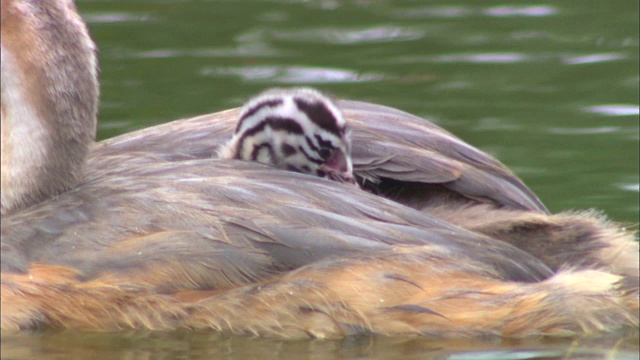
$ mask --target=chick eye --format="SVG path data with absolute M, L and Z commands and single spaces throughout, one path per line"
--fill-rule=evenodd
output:
M 324 160 L 326 160 L 332 155 L 333 149 L 324 147 L 325 148 L 321 148 L 318 153 L 320 157 Z
M 289 156 L 294 155 L 297 151 L 294 147 L 289 144 L 286 143 L 281 145 L 281 150 L 285 157 Z

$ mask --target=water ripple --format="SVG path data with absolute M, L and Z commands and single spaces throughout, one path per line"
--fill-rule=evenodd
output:
M 582 135 L 599 134 L 614 133 L 623 130 L 619 127 L 603 127 L 581 128 L 566 128 L 552 127 L 547 130 L 550 134 L 569 135 Z
M 294 84 L 311 84 L 334 83 L 351 83 L 377 81 L 385 77 L 380 74 L 362 74 L 350 70 L 330 68 L 294 66 L 256 66 L 254 67 L 234 67 L 219 69 L 203 69 L 200 73 L 204 76 L 237 76 L 246 81 L 253 82 L 272 82 Z
M 523 126 L 515 122 L 500 118 L 489 117 L 479 119 L 474 127 L 472 128 L 476 131 L 502 131 L 506 132 L 511 131 L 517 131 L 522 130 Z
M 532 54 L 513 52 L 496 52 L 492 53 L 471 53 L 447 54 L 432 56 L 426 56 L 422 55 L 416 56 L 401 56 L 394 59 L 397 63 L 422 63 L 426 62 L 461 63 L 472 63 L 503 64 L 529 62 L 542 63 L 559 63 L 572 65 L 614 61 L 629 58 L 625 55 L 621 54 L 594 54 L 577 56 L 560 53 Z
M 474 16 L 509 17 L 523 16 L 528 17 L 535 17 L 550 16 L 558 14 L 559 10 L 555 7 L 543 5 L 531 6 L 500 6 L 476 9 L 476 8 L 465 6 L 432 6 L 419 8 L 405 9 L 398 10 L 393 12 L 394 16 L 402 18 L 454 18 Z
M 494 7 L 484 10 L 483 13 L 490 16 L 502 17 L 513 16 L 528 16 L 532 17 L 547 16 L 558 14 L 558 10 L 553 7 L 540 5 L 542 6 L 504 6 Z
M 351 29 L 329 28 L 314 29 L 303 31 L 298 30 L 292 31 L 274 31 L 270 34 L 276 39 L 293 41 L 310 42 L 318 42 L 342 45 L 377 43 L 395 41 L 410 41 L 424 38 L 426 30 L 413 29 L 405 27 L 391 26 L 377 26 L 363 29 Z
M 604 62 L 625 59 L 626 57 L 625 55 L 616 53 L 604 53 L 600 54 L 591 54 L 587 55 L 566 57 L 563 61 L 563 63 L 572 65 L 581 64 L 587 64 Z
M 218 48 L 208 49 L 210 48 L 180 50 L 176 49 L 158 49 L 133 53 L 128 53 L 124 58 L 174 58 L 185 57 L 208 58 L 243 57 L 270 57 L 285 56 L 284 52 L 273 49 L 263 44 L 243 44 L 239 46 L 228 48 Z
M 529 56 L 521 53 L 481 53 L 479 54 L 458 54 L 444 55 L 433 57 L 433 61 L 440 62 L 458 62 L 481 63 L 515 63 L 524 61 L 529 59 Z
M 119 13 L 114 12 L 110 13 L 94 13 L 84 14 L 83 17 L 88 23 L 93 24 L 125 23 L 128 22 L 145 22 L 151 20 L 155 20 L 151 16 L 147 15 L 136 15 L 128 13 Z
M 620 104 L 609 104 L 605 105 L 600 105 L 588 107 L 584 109 L 585 111 L 604 115 L 613 116 L 635 116 L 640 115 L 640 106 L 636 105 Z
M 397 10 L 393 12 L 394 15 L 401 18 L 424 18 L 428 17 L 449 18 L 464 17 L 473 14 L 473 12 L 470 8 L 462 6 L 436 6 L 432 7 Z
M 615 185 L 620 189 L 627 191 L 636 192 L 640 192 L 640 183 L 620 183 Z

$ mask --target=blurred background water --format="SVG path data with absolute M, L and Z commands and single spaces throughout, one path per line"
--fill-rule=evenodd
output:
M 539 2 L 506 0 L 502 1 L 318 0 L 206 1 L 186 0 L 76 0 L 100 50 L 102 93 L 99 133 L 101 139 L 179 118 L 240 106 L 248 97 L 267 87 L 313 85 L 338 97 L 368 101 L 396 107 L 437 123 L 472 144 L 494 155 L 517 173 L 552 210 L 598 208 L 614 220 L 637 226 L 639 211 L 639 68 L 638 2 L 630 0 L 603 1 L 599 0 Z M 293 342 L 189 333 L 80 334 L 66 332 L 2 337 L 2 358 L 168 358 L 318 358 L 492 358 L 638 358 L 637 337 L 549 340 L 436 341 L 427 339 L 396 339 L 362 338 L 333 342 L 311 341 Z

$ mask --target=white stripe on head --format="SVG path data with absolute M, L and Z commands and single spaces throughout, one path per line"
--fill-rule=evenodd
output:
M 286 89 L 277 88 L 268 90 L 249 100 L 243 107 L 234 137 L 218 151 L 221 158 L 234 158 L 268 163 L 281 168 L 321 175 L 320 167 L 327 168 L 325 163 L 330 155 L 337 151 L 345 158 L 341 163 L 346 165 L 350 174 L 352 169 L 349 136 L 346 121 L 332 99 L 311 88 L 300 88 Z

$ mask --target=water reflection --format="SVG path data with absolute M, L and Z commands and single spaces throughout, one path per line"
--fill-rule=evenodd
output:
M 201 76 L 229 76 L 227 75 L 237 76 L 248 82 L 265 82 L 267 81 L 276 83 L 299 84 L 345 83 L 368 82 L 381 80 L 385 77 L 381 74 L 363 73 L 342 69 L 321 68 L 317 67 L 289 66 L 248 66 L 246 67 L 234 67 L 219 69 L 214 69 L 206 68 L 200 71 Z
M 291 41 L 314 42 L 319 42 L 342 45 L 374 43 L 380 43 L 392 41 L 409 41 L 422 39 L 426 33 L 426 29 L 392 26 L 377 26 L 363 29 L 333 28 L 323 28 L 319 29 L 283 31 L 281 30 L 271 32 L 271 36 L 276 39 Z
M 570 65 L 587 64 L 605 62 L 619 60 L 627 58 L 624 54 L 614 53 L 604 54 L 594 54 L 575 56 L 566 56 L 563 60 L 564 63 Z
M 621 127 L 605 127 L 583 128 L 562 128 L 552 127 L 547 129 L 548 132 L 552 134 L 569 135 L 581 135 L 598 134 L 615 133 L 621 131 Z
M 427 18 L 431 17 L 440 18 L 452 18 L 476 16 L 507 17 L 539 17 L 550 16 L 558 14 L 559 10 L 553 6 L 541 5 L 526 5 L 522 6 L 498 6 L 485 8 L 468 6 L 431 6 L 397 10 L 392 13 L 399 18 Z
M 112 13 L 97 13 L 89 14 L 82 17 L 89 23 L 98 24 L 120 23 L 135 22 L 140 22 L 154 20 L 151 16 L 147 15 L 136 15 L 128 13 Z
M 636 116 L 640 114 L 640 107 L 637 105 L 615 104 L 608 105 L 601 105 L 588 107 L 583 110 L 594 113 L 599 114 L 611 116 Z
M 130 332 L 99 334 L 71 332 L 11 335 L 2 337 L 2 358 L 39 359 L 86 359 L 101 358 L 120 359 L 166 359 L 189 358 L 218 359 L 309 359 L 311 354 L 313 359 L 359 358 L 374 359 L 529 359 L 535 358 L 556 359 L 634 359 L 638 351 L 637 337 L 615 338 L 584 338 L 519 340 L 515 339 L 457 340 L 442 340 L 418 338 L 391 338 L 362 336 L 330 341 L 322 340 L 287 341 L 272 339 L 226 336 L 213 333 L 183 332 Z
M 520 16 L 530 16 L 535 17 L 556 15 L 559 11 L 555 7 L 542 5 L 536 6 L 528 6 L 501 6 L 489 8 L 482 11 L 482 13 L 491 16 L 503 17 Z
M 531 57 L 527 55 L 518 53 L 481 53 L 477 54 L 461 54 L 443 55 L 432 57 L 431 60 L 435 62 L 459 62 L 482 63 L 513 63 L 526 61 L 531 59 Z
M 529 53 L 501 52 L 495 52 L 493 53 L 469 53 L 445 54 L 434 56 L 408 56 L 396 58 L 396 61 L 408 63 L 427 62 L 432 62 L 453 63 L 460 62 L 485 64 L 504 64 L 529 62 L 544 63 L 557 63 L 571 65 L 591 64 L 609 62 L 628 59 L 629 57 L 623 54 L 600 54 L 578 55 L 570 55 L 563 53 L 547 53 L 543 54 Z
M 619 188 L 627 191 L 636 192 L 640 192 L 640 183 L 636 182 L 637 183 L 616 184 Z M 635 206 L 631 208 L 633 209 L 637 209 L 639 207 Z

